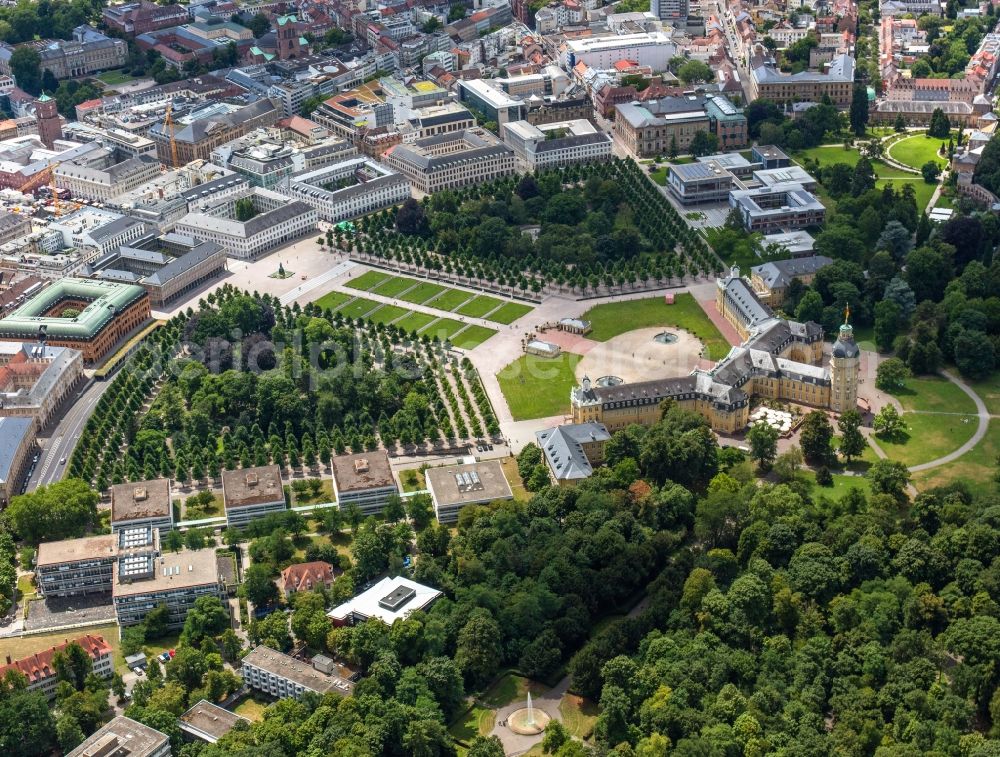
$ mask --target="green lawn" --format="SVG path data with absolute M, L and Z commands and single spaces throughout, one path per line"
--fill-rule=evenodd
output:
M 481 698 L 484 704 L 492 708 L 500 708 L 515 701 L 526 700 L 529 690 L 535 698 L 546 691 L 544 685 L 521 676 L 507 674 L 500 679 L 484 693 Z
M 112 647 L 115 669 L 124 670 L 124 660 L 120 652 L 119 630 L 115 623 L 105 625 L 84 627 L 79 629 L 65 630 L 42 634 L 36 634 L 27 636 L 4 638 L 0 643 L 0 648 L 4 655 L 9 655 L 14 660 L 24 658 L 63 643 L 68 639 L 72 640 L 86 634 L 100 636 Z
M 942 166 L 946 165 L 947 159 L 939 156 L 937 152 L 943 141 L 939 139 L 927 137 L 925 133 L 907 137 L 897 141 L 889 146 L 888 153 L 891 158 L 903 164 L 919 170 L 927 161 L 933 161 Z M 947 138 L 943 143 L 947 146 Z
M 478 735 L 487 735 L 493 730 L 495 722 L 495 710 L 475 706 L 448 729 L 450 734 L 457 740 L 468 743 Z
M 421 332 L 421 336 L 425 334 L 432 339 L 436 336 L 442 340 L 448 339 L 467 325 L 457 320 L 446 318 L 439 318 Z
M 371 289 L 372 292 L 386 297 L 396 297 L 411 287 L 418 283 L 416 280 L 405 277 L 397 277 L 393 276 L 385 280 Z
M 390 278 L 390 275 L 384 272 L 375 270 L 370 270 L 346 283 L 347 287 L 364 291 L 369 291 L 383 282 Z
M 533 495 L 527 491 L 523 484 L 517 464 L 516 458 L 508 457 L 500 461 L 504 474 L 511 487 L 512 493 L 515 501 L 520 502 L 525 502 L 531 499 Z
M 489 320 L 506 325 L 510 324 L 529 313 L 534 309 L 530 306 L 522 303 L 514 302 L 508 302 L 490 314 Z
M 503 301 L 496 298 L 484 295 L 478 295 L 457 309 L 456 313 L 470 317 L 481 318 L 498 307 L 503 305 Z
M 370 313 L 382 305 L 378 302 L 359 297 L 350 303 L 340 308 L 338 312 L 345 316 L 354 319 L 361 317 L 365 317 Z
M 711 359 L 720 361 L 729 351 L 730 345 L 690 293 L 676 294 L 673 305 L 667 305 L 662 297 L 607 303 L 595 306 L 582 315 L 582 319 L 591 321 L 593 330 L 587 336 L 598 341 L 603 341 L 635 329 L 657 326 L 676 326 L 692 333 L 706 345 Z
M 862 350 L 873 351 L 877 351 L 874 339 L 874 328 L 866 326 L 864 327 L 854 327 L 854 337 L 857 344 Z M 831 337 L 836 337 L 832 333 Z
M 237 714 L 242 716 L 252 721 L 258 721 L 262 719 L 266 708 L 272 703 L 261 696 L 255 694 L 251 694 L 244 698 L 240 702 L 233 711 Z
M 914 187 L 918 210 L 925 210 L 936 185 L 926 183 L 921 176 L 905 172 L 879 161 L 873 161 L 873 167 L 878 179 L 875 186 L 881 189 L 886 184 L 891 182 L 897 190 L 901 189 L 904 183 L 910 183 Z M 806 158 L 817 160 L 822 167 L 838 163 L 845 163 L 853 167 L 861 157 L 859 152 L 856 148 L 844 149 L 841 145 L 811 148 L 797 153 L 795 157 L 800 162 Z M 821 198 L 826 205 L 828 198 L 820 191 Z
M 559 703 L 559 710 L 564 725 L 572 736 L 579 739 L 585 739 L 592 734 L 599 712 L 596 704 L 590 700 L 570 694 L 566 694 Z
M 434 296 L 444 291 L 445 287 L 429 282 L 421 282 L 404 294 L 400 295 L 401 299 L 413 303 L 422 304 Z
M 130 82 L 137 80 L 136 79 L 120 70 L 116 70 L 112 71 L 107 71 L 99 75 L 99 80 L 110 86 L 114 86 Z
M 337 291 L 327 293 L 313 303 L 323 309 L 328 309 L 335 311 L 353 298 L 351 295 Z
M 994 372 L 989 378 L 982 381 L 974 382 L 970 382 L 970 385 L 983 401 L 985 404 L 989 413 L 995 415 L 1000 415 L 1000 372 Z
M 497 378 L 515 421 L 552 416 L 569 412 L 569 395 L 576 382 L 574 370 L 582 356 L 565 352 L 554 359 L 525 354 L 498 373 Z
M 179 633 L 168 634 L 158 639 L 146 642 L 143 647 L 143 651 L 147 654 L 148 657 L 153 657 L 171 649 L 176 649 L 179 641 Z
M 452 339 L 454 346 L 464 349 L 472 349 L 496 334 L 496 330 L 477 325 L 469 325 Z
M 905 388 L 891 393 L 900 401 L 905 410 L 912 410 L 939 413 L 975 413 L 975 403 L 960 387 L 945 378 L 937 376 L 925 376 L 921 377 L 912 377 L 905 382 Z
M 468 292 L 456 289 L 447 289 L 439 296 L 434 298 L 433 300 L 425 301 L 424 305 L 428 307 L 450 312 L 454 311 L 460 306 L 475 297 Z
M 401 307 L 390 305 L 383 305 L 368 317 L 375 322 L 387 324 L 408 315 L 410 311 Z
M 649 173 L 650 177 L 658 184 L 662 186 L 666 186 L 669 167 L 661 167 Z
M 413 312 L 393 324 L 397 327 L 403 329 L 408 333 L 412 331 L 419 331 L 435 320 L 435 316 L 423 313 Z
M 425 477 L 422 471 L 418 468 L 399 470 L 399 479 L 402 484 L 404 493 L 419 491 L 426 488 Z
M 867 495 L 871 494 L 870 482 L 863 476 L 852 476 L 833 473 L 833 487 L 823 487 L 815 484 L 815 474 L 811 471 L 805 471 L 804 475 L 813 485 L 812 496 L 824 496 L 833 501 L 839 501 L 850 491 L 856 488 L 861 490 Z
M 890 459 L 902 462 L 909 466 L 929 462 L 953 451 L 970 439 L 977 428 L 978 423 L 975 415 L 953 415 L 923 414 L 906 412 L 903 416 L 906 427 L 905 433 L 900 439 L 891 441 L 880 436 L 876 437 L 877 443 Z
M 998 488 L 995 480 L 996 470 L 996 461 L 1000 455 L 1000 420 L 991 419 L 986 436 L 971 450 L 953 462 L 925 471 L 914 474 L 913 482 L 919 491 L 959 481 L 965 482 L 976 497 L 997 493 Z

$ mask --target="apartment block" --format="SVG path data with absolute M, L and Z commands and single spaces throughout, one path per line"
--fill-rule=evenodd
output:
M 173 512 L 170 483 L 168 479 L 160 479 L 115 485 L 111 490 L 111 519 L 112 533 L 116 534 L 122 530 L 139 527 L 157 528 L 168 532 L 173 526 Z
M 56 654 L 63 651 L 72 643 L 78 644 L 91 658 L 94 674 L 104 678 L 111 678 L 114 669 L 112 649 L 102 636 L 88 634 L 51 647 L 22 659 L 13 660 L 8 653 L 5 664 L 0 666 L 0 680 L 10 671 L 20 672 L 27 680 L 27 691 L 40 691 L 50 700 L 54 699 L 56 687 L 59 681 L 54 662 Z
M 252 650 L 242 660 L 241 674 L 246 685 L 271 696 L 282 698 L 299 698 L 306 692 L 311 692 L 321 695 L 331 692 L 346 696 L 353 692 L 354 683 L 347 679 L 325 673 L 307 663 L 261 644 Z

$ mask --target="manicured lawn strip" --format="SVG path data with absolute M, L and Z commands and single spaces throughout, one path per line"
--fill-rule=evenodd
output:
M 905 410 L 911 410 L 940 413 L 975 413 L 975 404 L 961 388 L 945 378 L 936 376 L 926 376 L 922 377 L 912 377 L 905 382 L 905 389 L 892 393 L 901 403 Z
M 654 181 L 661 186 L 666 186 L 669 167 L 661 167 L 656 169 L 649 174 Z
M 421 282 L 410 291 L 400 295 L 401 299 L 413 303 L 421 304 L 437 294 L 444 291 L 445 287 L 429 282 Z
M 890 145 L 888 151 L 889 156 L 898 162 L 920 170 L 925 163 L 932 160 L 942 166 L 948 161 L 936 154 L 942 143 L 947 144 L 947 139 L 943 140 L 927 137 L 925 133 L 907 137 L 897 141 Z
M 383 282 L 390 278 L 390 275 L 381 271 L 370 270 L 346 283 L 347 287 L 364 291 L 369 291 Z
M 524 420 L 552 416 L 569 411 L 569 392 L 576 385 L 575 368 L 582 356 L 565 352 L 555 359 L 532 355 L 524 355 L 498 373 L 497 377 L 514 420 Z
M 137 78 L 118 70 L 117 70 L 103 72 L 98 78 L 103 82 L 109 86 L 113 86 L 135 81 Z
M 435 320 L 435 316 L 423 313 L 414 312 L 394 323 L 395 326 L 404 330 L 408 333 L 412 331 L 419 331 Z
M 396 297 L 403 292 L 418 283 L 416 280 L 410 278 L 393 276 L 372 288 L 371 292 L 387 297 Z
M 955 450 L 971 438 L 977 427 L 977 418 L 973 415 L 957 415 L 923 414 L 906 412 L 903 416 L 907 436 L 899 441 L 891 441 L 881 437 L 876 437 L 876 441 L 889 458 L 902 462 L 909 466 L 931 461 Z
M 452 339 L 454 346 L 464 349 L 472 349 L 496 334 L 496 330 L 477 325 L 469 325 Z
M 488 313 L 502 305 L 503 301 L 495 298 L 483 295 L 478 295 L 475 298 L 458 308 L 455 312 L 462 315 L 479 318 L 483 317 Z
M 545 691 L 545 687 L 541 684 L 521 676 L 507 674 L 500 679 L 482 695 L 481 699 L 488 707 L 499 708 L 516 701 L 525 700 L 529 691 L 536 697 Z
M 456 739 L 468 743 L 478 735 L 486 735 L 493 729 L 495 722 L 495 711 L 481 707 L 475 706 L 463 717 L 449 728 L 449 733 Z
M 118 626 L 113 623 L 106 625 L 81 627 L 77 629 L 73 629 L 30 635 L 22 637 L 11 637 L 0 640 L 0 647 L 4 655 L 8 655 L 14 660 L 21 659 L 50 648 L 55 645 L 64 643 L 67 639 L 72 640 L 86 634 L 100 636 L 112 647 L 115 669 L 124 669 L 124 660 L 119 649 L 120 642 Z
M 676 326 L 692 333 L 708 347 L 709 355 L 712 360 L 719 360 L 727 355 L 731 347 L 690 293 L 676 294 L 673 305 L 667 305 L 662 297 L 658 297 L 601 304 L 590 309 L 581 317 L 592 322 L 592 330 L 587 336 L 597 341 L 605 341 L 631 330 L 656 326 Z
M 509 302 L 490 314 L 488 319 L 495 322 L 506 325 L 510 324 L 532 311 L 532 307 L 523 303 Z
M 356 298 L 353 302 L 341 308 L 339 312 L 346 317 L 354 318 L 365 317 L 370 313 L 382 305 L 378 302 L 362 298 Z
M 559 704 L 559 709 L 563 722 L 572 737 L 583 739 L 587 738 L 593 731 L 599 712 L 595 703 L 590 700 L 571 694 L 565 694 Z
M 323 309 L 328 309 L 335 311 L 353 299 L 352 295 L 337 291 L 331 291 L 314 302 L 315 305 Z
M 516 458 L 510 457 L 501 460 L 500 463 L 506 478 L 511 487 L 512 493 L 515 501 L 521 502 L 525 502 L 531 499 L 533 495 L 527 491 L 523 484 L 517 464 Z
M 422 331 L 421 336 L 425 334 L 432 339 L 436 336 L 442 340 L 448 339 L 467 325 L 453 319 L 445 318 L 440 318 Z
M 376 311 L 368 316 L 370 320 L 380 323 L 387 324 L 402 318 L 411 312 L 407 309 L 396 306 L 385 304 Z
M 921 491 L 959 481 L 967 485 L 976 498 L 997 492 L 997 486 L 994 479 L 996 469 L 996 461 L 1000 453 L 1000 420 L 991 419 L 986 436 L 971 450 L 953 462 L 913 475 L 913 484 Z
M 455 310 L 467 301 L 473 299 L 474 295 L 462 290 L 454 289 L 446 289 L 441 295 L 424 303 L 427 307 L 432 307 L 439 310 L 451 312 Z

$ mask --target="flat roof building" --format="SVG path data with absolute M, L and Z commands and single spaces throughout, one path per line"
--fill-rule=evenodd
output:
M 780 183 L 755 189 L 731 190 L 729 197 L 730 208 L 737 209 L 746 231 L 767 233 L 792 230 L 813 226 L 820 226 L 824 222 L 826 209 L 818 198 L 798 183 Z
M 39 545 L 36 557 L 36 584 L 40 593 L 46 597 L 64 597 L 109 592 L 112 588 L 115 561 L 117 554 L 117 539 L 115 535 L 109 534 L 52 542 L 44 542 Z
M 300 698 L 304 692 L 312 692 L 322 695 L 332 691 L 346 697 L 353 692 L 354 683 L 347 679 L 325 673 L 307 663 L 266 646 L 261 645 L 254 648 L 243 658 L 241 672 L 245 684 L 250 687 L 279 698 Z
M 113 533 L 138 526 L 147 526 L 168 531 L 173 527 L 173 512 L 170 483 L 168 479 L 163 478 L 154 480 L 114 485 L 111 490 L 111 524 Z
M 182 628 L 186 615 L 199 596 L 214 596 L 224 599 L 224 589 L 221 583 L 215 550 L 207 548 L 199 550 L 185 549 L 175 553 L 158 554 L 158 552 L 133 549 L 127 558 L 123 557 L 113 575 L 113 600 L 119 625 L 125 627 L 143 622 L 149 611 L 162 604 L 168 608 L 168 628 Z
M 610 135 L 596 129 L 587 119 L 577 119 L 566 121 L 534 125 L 526 121 L 516 121 L 502 125 L 503 141 L 514 150 L 515 156 L 525 168 L 534 171 L 574 164 L 609 160 L 611 156 L 612 142 Z
M 217 705 L 202 699 L 185 712 L 178 720 L 178 726 L 185 736 L 192 740 L 197 740 L 213 744 L 227 734 L 236 724 L 241 723 L 250 724 L 249 720 Z
M 332 478 L 334 493 L 338 506 L 342 510 L 352 503 L 358 506 L 364 516 L 380 514 L 388 502 L 390 496 L 399 494 L 398 486 L 392 472 L 387 453 L 381 449 L 369 452 L 335 456 L 332 461 Z
M 514 152 L 488 132 L 481 129 L 470 129 L 462 131 L 449 132 L 417 140 L 413 143 L 393 145 L 384 153 L 383 160 L 387 165 L 405 175 L 417 191 L 429 193 L 443 189 L 452 189 L 485 182 L 515 173 Z
M 277 512 L 283 512 L 287 509 L 280 471 L 277 464 L 252 468 L 222 472 L 223 500 L 228 526 L 244 526 L 252 520 Z
M 169 757 L 171 753 L 169 738 L 159 731 L 124 716 L 117 716 L 85 740 L 77 747 L 68 753 L 65 757 Z
M 414 612 L 426 610 L 435 601 L 443 595 L 441 591 L 418 583 L 402 576 L 384 578 L 369 589 L 329 611 L 327 615 L 336 626 L 351 625 L 364 622 L 370 618 L 378 618 L 390 626 L 396 620 L 405 618 Z
M 0 417 L 0 507 L 5 507 L 13 496 L 20 494 L 21 487 L 27 467 L 37 446 L 36 435 L 37 426 L 33 417 Z
M 337 222 L 367 214 L 380 209 L 401 203 L 411 196 L 410 184 L 406 177 L 389 169 L 366 157 L 356 157 L 324 167 L 290 176 L 282 185 L 282 190 L 294 199 L 299 200 L 314 208 L 322 219 L 331 222 Z
M 460 509 L 468 505 L 484 504 L 498 500 L 509 500 L 513 498 L 512 490 L 499 462 L 494 459 L 474 463 L 428 468 L 425 472 L 425 481 L 433 499 L 437 520 L 442 523 L 452 523 L 457 521 Z

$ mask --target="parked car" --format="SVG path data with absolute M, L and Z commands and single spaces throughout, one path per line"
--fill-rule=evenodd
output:
M 137 666 L 132 669 L 136 676 L 143 676 L 143 671 L 141 667 Z
M 165 652 L 161 653 L 157 658 L 161 663 L 165 663 L 170 661 L 171 657 L 169 653 L 165 651 Z

